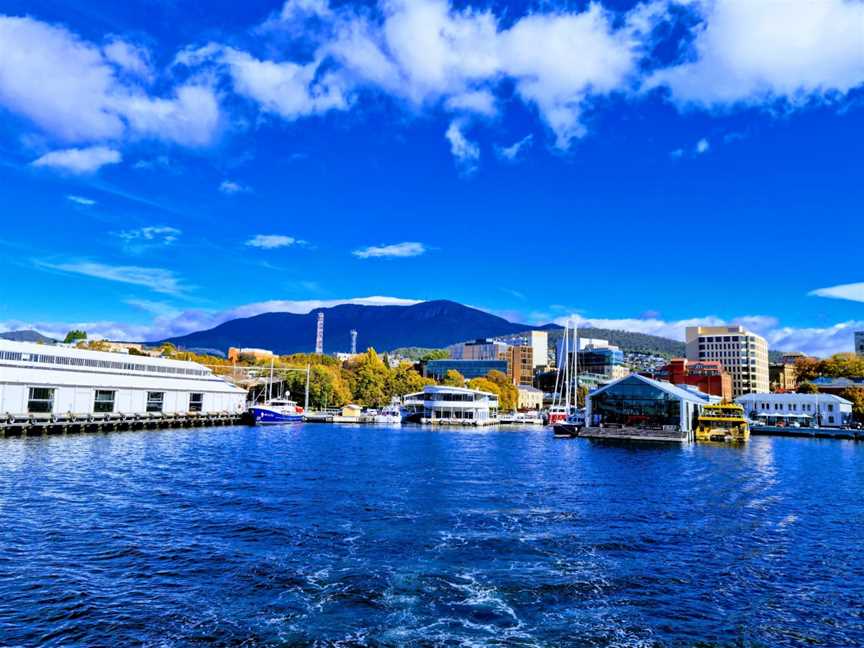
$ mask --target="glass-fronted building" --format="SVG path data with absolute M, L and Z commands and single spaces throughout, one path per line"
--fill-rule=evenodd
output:
M 426 363 L 424 369 L 424 376 L 441 381 L 450 370 L 455 370 L 467 379 L 483 377 L 487 376 L 489 372 L 495 370 L 507 373 L 507 359 L 471 360 L 440 359 L 442 360 L 431 360 Z
M 590 427 L 614 427 L 678 431 L 689 438 L 697 424 L 698 417 L 704 405 L 720 400 L 693 389 L 682 388 L 671 384 L 654 380 L 637 374 L 633 374 L 613 382 L 589 394 L 586 400 L 586 420 Z

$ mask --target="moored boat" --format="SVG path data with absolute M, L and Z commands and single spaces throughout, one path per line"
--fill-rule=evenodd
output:
M 394 402 L 374 414 L 374 423 L 385 425 L 401 425 L 403 418 L 403 413 L 400 405 L 396 399 Z
M 695 435 L 696 441 L 744 442 L 748 440 L 750 432 L 749 423 L 744 414 L 744 409 L 741 405 L 732 403 L 706 404 L 698 419 Z
M 250 406 L 249 411 L 253 418 L 255 423 L 260 425 L 294 423 L 303 421 L 304 409 L 293 401 L 285 399 L 273 399 L 261 404 L 257 404 Z

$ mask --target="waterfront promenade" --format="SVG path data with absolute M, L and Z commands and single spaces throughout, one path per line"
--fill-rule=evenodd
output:
M 864 580 L 864 445 L 848 441 L 756 437 L 743 447 L 691 444 L 638 447 L 555 440 L 547 430 L 385 428 L 320 424 L 269 428 L 229 427 L 5 439 L 0 445 L 0 645 L 292 645 L 323 644 L 396 646 L 451 645 L 569 646 L 802 645 L 850 646 L 864 643 L 860 595 Z

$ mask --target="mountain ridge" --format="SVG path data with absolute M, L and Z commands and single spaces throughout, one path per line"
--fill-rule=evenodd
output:
M 325 314 L 324 353 L 350 351 L 350 330 L 358 330 L 358 350 L 372 347 L 382 352 L 404 347 L 442 348 L 452 344 L 473 339 L 501 336 L 533 330 L 547 330 L 553 340 L 561 327 L 552 323 L 539 326 L 512 322 L 493 314 L 448 300 L 433 300 L 410 305 L 386 305 L 376 306 L 348 304 L 313 309 L 305 314 L 274 312 L 230 320 L 210 329 L 157 341 L 171 343 L 183 348 L 205 348 L 226 349 L 230 346 L 266 348 L 280 354 L 311 352 L 314 348 L 318 312 Z M 668 356 L 683 353 L 684 343 L 653 335 L 604 329 L 587 328 L 579 330 L 587 337 L 603 337 L 626 351 L 656 352 Z

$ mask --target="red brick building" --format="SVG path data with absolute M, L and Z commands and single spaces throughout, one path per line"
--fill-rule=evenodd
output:
M 732 376 L 724 370 L 722 363 L 718 361 L 698 360 L 689 360 L 682 358 L 674 358 L 664 367 L 647 375 L 658 380 L 663 380 L 676 385 L 689 385 L 695 387 L 704 393 L 719 396 L 725 400 L 732 401 Z

